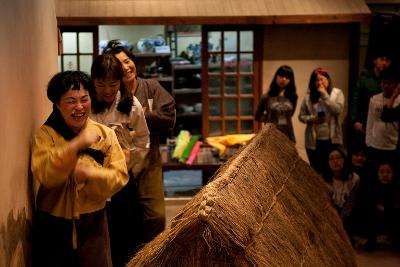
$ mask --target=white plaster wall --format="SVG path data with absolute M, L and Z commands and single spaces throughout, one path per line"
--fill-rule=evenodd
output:
M 307 160 L 304 145 L 304 139 L 305 125 L 298 120 L 298 116 L 301 104 L 307 92 L 310 75 L 313 69 L 320 67 L 327 68 L 332 79 L 333 85 L 343 90 L 346 100 L 345 108 L 346 107 L 348 98 L 349 49 L 350 32 L 346 25 L 325 25 L 274 25 L 265 27 L 264 44 L 263 79 L 263 92 L 267 91 L 269 85 L 277 68 L 282 65 L 290 65 L 294 70 L 297 93 L 299 97 L 297 107 L 294 115 L 292 119 L 295 131 L 296 140 L 296 144 L 302 157 Z M 343 114 L 342 119 L 347 114 Z
M 164 32 L 164 25 L 99 25 L 99 41 L 104 40 L 108 40 L 119 39 L 127 41 L 135 46 L 135 48 L 140 38 L 147 38 L 156 36 L 161 33 L 165 39 Z
M 53 0 L 0 0 L 0 34 L 1 38 L 0 61 L 0 112 L 1 116 L 0 139 L 0 266 L 9 266 L 13 264 L 24 266 L 24 257 L 20 255 L 10 255 L 10 251 L 20 251 L 16 253 L 26 253 L 26 243 L 24 243 L 25 219 L 31 217 L 32 197 L 29 174 L 30 140 L 35 130 L 42 124 L 49 113 L 51 107 L 46 96 L 46 85 L 51 76 L 57 71 L 57 40 L 58 36 L 55 9 Z

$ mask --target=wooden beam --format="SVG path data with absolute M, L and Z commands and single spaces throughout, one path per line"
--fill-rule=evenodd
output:
M 338 15 L 316 15 L 298 16 L 294 15 L 280 16 L 232 16 L 210 17 L 203 16 L 195 17 L 58 17 L 57 20 L 59 25 L 67 26 L 86 25 L 149 25 L 160 24 L 177 25 L 184 24 L 188 25 L 192 24 L 211 25 L 217 24 L 219 25 L 236 24 L 240 25 L 245 24 L 257 24 L 261 25 L 268 24 L 310 24 L 333 23 L 367 22 L 370 18 L 370 14 L 344 14 Z

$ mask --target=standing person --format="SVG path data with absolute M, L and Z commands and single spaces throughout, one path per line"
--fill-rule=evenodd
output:
M 375 163 L 383 159 L 390 160 L 394 159 L 396 155 L 396 148 L 398 141 L 399 121 L 394 121 L 388 122 L 382 121 L 381 117 L 384 106 L 391 104 L 392 107 L 397 107 L 400 103 L 400 98 L 396 97 L 392 99 L 392 96 L 395 95 L 395 91 L 400 78 L 395 70 L 390 68 L 381 72 L 381 86 L 382 92 L 373 96 L 370 100 L 368 111 L 366 130 L 366 137 L 365 141 L 368 148 L 368 158 L 372 161 L 372 165 L 377 165 Z
M 383 108 L 383 110 L 381 116 L 382 121 L 387 122 L 395 122 L 400 123 L 400 105 L 395 106 L 396 98 L 398 101 L 400 94 L 400 82 L 398 82 L 397 86 L 389 101 L 387 101 Z M 398 131 L 398 140 L 396 150 L 396 156 L 397 162 L 400 162 L 400 126 L 399 124 Z M 400 173 L 400 167 L 399 165 L 398 170 Z
M 40 183 L 36 199 L 36 208 L 33 221 L 33 258 L 34 266 L 63 266 L 67 267 L 76 266 L 112 266 L 111 260 L 108 228 L 105 210 L 106 200 L 123 187 L 128 181 L 128 176 L 124 153 L 119 144 L 115 134 L 111 129 L 88 118 L 91 110 L 91 99 L 88 91 L 93 89 L 93 84 L 89 76 L 79 71 L 67 71 L 56 74 L 50 81 L 47 90 L 47 96 L 53 104 L 53 111 L 44 124 L 35 134 L 32 144 L 31 167 L 34 179 Z
M 358 142 L 365 144 L 365 136 L 367 116 L 369 102 L 371 97 L 381 92 L 380 84 L 381 78 L 381 72 L 386 69 L 391 65 L 391 59 L 388 54 L 383 51 L 377 51 L 373 57 L 373 68 L 370 70 L 364 70 L 359 77 L 357 81 L 354 89 L 352 94 L 350 112 L 350 122 L 352 126 L 350 134 L 353 141 Z
M 343 137 L 340 116 L 343 111 L 345 99 L 341 90 L 332 86 L 331 78 L 326 69 L 322 68 L 316 68 L 311 74 L 309 82 L 309 91 L 302 103 L 299 115 L 299 120 L 307 125 L 305 132 L 305 144 L 306 150 L 310 164 L 318 173 L 323 174 L 328 170 L 328 153 L 343 143 Z
M 145 112 L 145 117 L 150 133 L 150 148 L 145 167 L 143 171 L 137 177 L 139 200 L 143 210 L 143 220 L 144 228 L 142 231 L 144 235 L 144 243 L 151 241 L 156 236 L 165 229 L 165 209 L 162 164 L 159 148 L 160 143 L 159 136 L 163 131 L 171 130 L 174 126 L 176 117 L 175 106 L 175 102 L 172 96 L 154 79 L 142 79 L 137 76 L 135 63 L 133 54 L 122 46 L 118 40 L 112 40 L 107 45 L 103 53 L 110 53 L 120 60 L 122 64 L 124 72 L 124 84 L 139 100 Z
M 267 123 L 273 123 L 279 130 L 287 135 L 289 139 L 295 142 L 295 136 L 291 119 L 296 109 L 298 97 L 296 93 L 296 88 L 293 69 L 290 66 L 284 65 L 278 68 L 272 80 L 267 93 L 262 96 L 255 115 L 255 119 L 260 122 Z
M 148 153 L 150 144 L 149 133 L 144 114 L 141 104 L 123 84 L 124 73 L 120 61 L 111 54 L 104 54 L 96 57 L 92 64 L 91 71 L 91 78 L 94 80 L 95 90 L 89 92 L 92 100 L 92 113 L 91 118 L 98 122 L 109 126 L 115 130 L 120 144 L 126 155 L 128 170 L 130 177 L 128 184 L 116 194 L 112 198 L 107 207 L 107 216 L 109 225 L 112 259 L 114 267 L 123 266 L 127 263 L 141 241 L 140 234 L 132 225 L 140 225 L 141 221 L 140 210 L 135 179 L 144 168 L 145 159 Z

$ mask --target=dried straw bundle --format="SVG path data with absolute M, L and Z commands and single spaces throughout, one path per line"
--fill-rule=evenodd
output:
M 218 170 L 212 181 L 203 188 L 180 212 L 172 221 L 170 227 L 149 243 L 126 266 L 155 266 L 286 266 L 356 266 L 353 249 L 343 229 L 340 219 L 332 206 L 323 181 L 299 156 L 293 144 L 272 125 L 267 125 L 248 145 L 243 148 Z

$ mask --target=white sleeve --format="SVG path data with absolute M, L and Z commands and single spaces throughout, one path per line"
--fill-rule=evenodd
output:
M 143 169 L 146 157 L 148 153 L 150 145 L 150 140 L 148 127 L 145 118 L 144 112 L 142 107 L 140 103 L 136 97 L 133 97 L 133 105 L 130 116 L 130 125 L 132 129 L 131 134 L 132 139 L 131 154 L 131 159 L 128 165 L 128 168 L 132 168 L 133 173 L 136 175 Z

